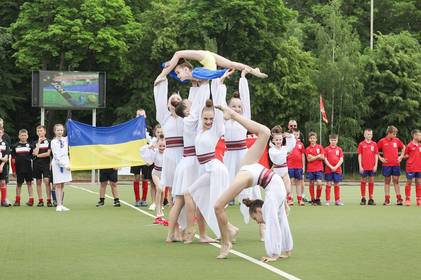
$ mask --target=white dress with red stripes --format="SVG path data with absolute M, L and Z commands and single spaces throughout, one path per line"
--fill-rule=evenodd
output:
M 183 134 L 184 150 L 183 157 L 176 167 L 174 178 L 174 182 L 172 190 L 172 195 L 174 196 L 186 194 L 189 188 L 198 177 L 199 163 L 196 157 L 195 146 L 195 139 L 197 135 L 199 122 L 200 114 L 207 100 L 210 96 L 210 90 L 209 83 L 204 83 L 197 87 L 190 87 L 189 98 L 188 98 L 191 103 L 190 110 L 190 115 L 184 118 L 183 119 Z
M 278 256 L 283 252 L 290 251 L 293 249 L 293 241 L 285 209 L 286 191 L 282 178 L 271 170 L 258 163 L 253 164 L 240 167 L 240 170 L 249 172 L 253 177 L 253 182 L 251 186 L 258 184 L 265 190 L 265 200 L 262 209 L 263 215 L 263 219 L 265 223 L 265 235 L 264 237 L 265 247 L 267 255 L 271 257 Z
M 208 225 L 217 237 L 220 237 L 220 232 L 214 210 L 214 206 L 217 200 L 220 196 L 229 186 L 229 181 L 228 172 L 224 164 L 215 157 L 215 148 L 218 141 L 224 132 L 224 123 L 223 114 L 220 110 L 215 110 L 215 114 L 212 128 L 204 131 L 199 123 L 200 131 L 195 140 L 196 155 L 200 164 L 199 169 L 199 177 L 189 189 L 193 199 Z M 219 79 L 212 81 L 212 92 L 213 100 L 215 105 L 223 105 L 226 97 L 226 89 L 225 85 L 219 83 Z
M 53 157 L 52 163 L 53 183 L 54 184 L 64 183 L 72 181 L 72 176 L 71 171 L 65 168 L 70 166 L 69 154 L 68 149 L 68 141 L 67 137 L 61 137 L 60 139 L 54 138 L 51 142 L 51 149 Z
M 269 155 L 271 160 L 273 163 L 272 170 L 273 168 L 274 172 L 282 177 L 288 174 L 287 158 L 289 153 L 293 150 L 296 144 L 296 139 L 291 133 L 290 137 L 286 137 L 286 146 L 282 146 L 281 148 L 276 147 L 273 143 L 270 143 Z
M 227 149 L 224 155 L 224 163 L 228 170 L 230 183 L 233 181 L 240 168 L 241 161 L 247 151 L 246 141 L 247 131 L 241 124 L 233 120 L 227 120 L 225 123 L 225 129 L 224 138 Z M 239 90 L 243 111 L 243 116 L 251 120 L 250 95 L 247 78 L 242 77 L 239 82 Z M 255 186 L 255 187 L 243 190 L 238 197 L 241 203 L 240 206 L 240 212 L 242 213 L 244 221 L 247 225 L 249 222 L 249 209 L 242 203 L 242 199 L 246 198 L 253 199 L 261 199 L 261 195 L 259 186 Z
M 177 165 L 183 157 L 183 118 L 173 116 L 168 108 L 168 81 L 165 80 L 154 87 L 154 95 L 156 110 L 156 118 L 162 128 L 166 141 L 166 148 L 163 157 L 161 180 L 162 185 L 165 186 L 172 187 L 173 185 L 174 174 Z

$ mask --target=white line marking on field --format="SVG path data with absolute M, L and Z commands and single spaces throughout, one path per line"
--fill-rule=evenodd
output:
M 255 264 L 260 266 L 272 272 L 289 280 L 301 280 L 301 279 L 281 270 L 277 268 L 259 260 L 253 258 L 245 254 L 235 250 L 231 249 L 230 252 L 231 253 L 248 261 Z M 156 216 L 134 206 L 126 201 L 120 200 L 120 204 L 121 203 L 152 218 L 156 218 Z M 79 186 L 71 185 L 70 187 L 91 193 L 97 195 L 100 193 Z M 208 243 L 211 245 L 217 248 L 221 248 L 222 247 L 218 244 L 214 243 Z M 106 194 L 106 198 L 112 199 L 114 198 Z M 196 234 L 195 236 L 198 240 L 200 236 Z

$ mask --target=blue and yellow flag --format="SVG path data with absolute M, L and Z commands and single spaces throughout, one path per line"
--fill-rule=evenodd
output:
M 86 170 L 108 168 L 116 168 L 120 167 L 144 165 L 145 163 L 139 154 L 139 149 L 146 144 L 146 126 L 144 117 L 139 117 L 121 124 L 109 127 L 94 127 L 90 125 L 71 120 L 67 121 L 67 130 L 69 145 L 71 168 L 73 170 Z

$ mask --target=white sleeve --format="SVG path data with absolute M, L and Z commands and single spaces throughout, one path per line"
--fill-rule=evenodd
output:
M 219 137 L 223 135 L 225 127 L 224 123 L 223 112 L 217 109 L 215 109 L 215 113 L 214 122 L 212 128 L 213 132 Z M 212 93 L 213 100 L 214 106 L 219 105 L 226 106 L 226 97 L 227 89 L 225 85 L 218 82 L 219 84 L 214 95 L 214 93 Z
M 151 137 L 147 129 L 145 127 L 145 137 L 147 141 L 148 144 L 151 144 L 153 138 Z
M 282 247 L 282 234 L 281 227 L 279 222 L 278 213 L 278 208 L 276 203 L 271 199 L 266 199 L 263 205 L 263 218 L 265 222 L 265 234 L 264 238 L 265 248 L 268 257 L 273 257 L 281 255 Z
M 292 136 L 286 138 L 286 143 L 287 153 L 289 154 L 294 148 L 296 144 L 296 140 L 294 135 L 290 135 Z
M 248 82 L 246 78 L 240 78 L 239 84 L 239 88 L 240 98 L 242 103 L 243 111 L 243 116 L 247 118 L 247 119 L 251 119 L 251 113 L 250 98 L 250 94 L 249 89 Z
M 189 96 L 189 100 L 191 101 L 191 105 L 190 114 L 191 114 L 193 118 L 197 120 L 199 118 L 207 99 L 209 99 L 210 95 L 210 90 L 208 81 L 195 88 L 196 89 L 193 93 L 191 99 L 190 98 L 190 93 Z
M 154 98 L 156 109 L 156 120 L 162 125 L 164 125 L 165 121 L 165 120 L 169 115 L 170 113 L 168 109 L 168 81 L 166 78 L 164 81 L 155 86 L 154 87 Z
M 146 145 L 145 145 L 141 147 L 139 151 L 140 156 L 147 164 L 148 165 L 152 165 L 154 161 L 155 157 L 155 150 L 150 148 L 150 146 Z
M 269 150 L 269 154 L 270 160 L 275 164 L 279 164 L 277 165 L 283 164 L 280 161 L 280 156 L 281 154 L 279 150 L 273 146 Z

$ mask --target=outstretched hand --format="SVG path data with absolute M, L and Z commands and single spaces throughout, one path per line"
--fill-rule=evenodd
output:
M 232 75 L 236 70 L 234 69 L 229 69 L 229 71 L 228 69 L 220 79 L 220 82 L 223 83 L 225 79 L 230 78 Z

